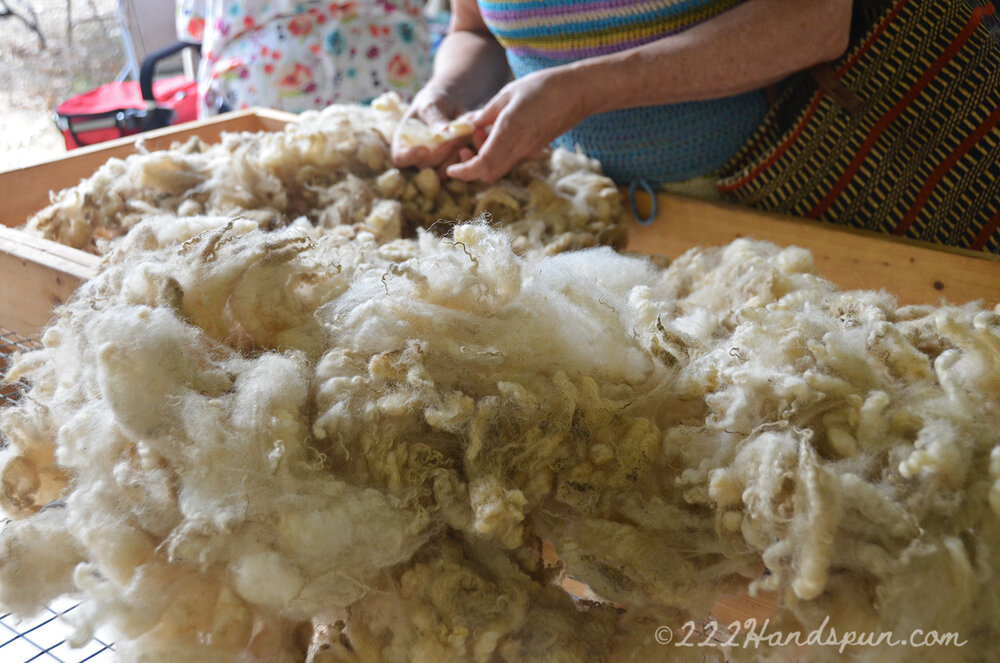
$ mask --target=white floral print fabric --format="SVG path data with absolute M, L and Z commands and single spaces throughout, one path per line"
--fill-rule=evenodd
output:
M 333 103 L 364 102 L 392 89 L 409 101 L 431 75 L 429 31 L 419 3 L 408 0 L 358 0 L 319 2 L 280 0 L 178 0 L 177 33 L 182 40 L 202 43 L 202 59 L 198 75 L 200 116 L 257 105 L 295 112 L 324 107 Z

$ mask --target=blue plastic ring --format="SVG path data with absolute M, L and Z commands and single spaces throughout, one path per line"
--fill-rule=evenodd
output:
M 644 180 L 635 180 L 630 183 L 628 190 L 628 202 L 631 213 L 633 217 L 640 225 L 649 225 L 655 220 L 658 215 L 658 203 L 656 193 L 650 184 Z M 645 218 L 639 217 L 635 196 L 636 191 L 640 186 L 651 197 L 651 210 L 649 216 Z

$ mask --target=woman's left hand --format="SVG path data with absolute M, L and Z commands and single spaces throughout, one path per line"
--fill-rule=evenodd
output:
M 520 160 L 536 155 L 549 145 L 555 138 L 569 130 L 589 115 L 585 99 L 585 88 L 576 79 L 573 68 L 561 66 L 534 72 L 507 84 L 481 109 L 469 115 L 469 119 L 479 128 L 492 127 L 487 138 L 476 153 L 467 150 L 461 156 L 463 160 L 447 167 L 446 172 L 448 176 L 465 181 L 480 180 L 492 182 L 507 174 Z

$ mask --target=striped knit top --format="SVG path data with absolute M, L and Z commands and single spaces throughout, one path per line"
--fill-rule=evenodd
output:
M 753 132 L 768 108 L 763 90 L 721 99 L 625 109 L 591 116 L 553 143 L 571 149 L 579 145 L 585 153 L 600 160 L 606 173 L 620 183 L 643 179 L 653 182 L 681 181 L 719 169 Z M 540 69 L 636 47 L 682 31 L 721 13 L 746 0 L 477 0 L 483 20 L 504 48 L 514 75 L 519 77 Z

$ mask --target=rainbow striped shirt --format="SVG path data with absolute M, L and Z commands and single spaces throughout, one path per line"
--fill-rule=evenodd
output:
M 578 145 L 589 155 L 600 160 L 607 174 L 621 183 L 639 179 L 668 182 L 687 179 L 719 169 L 756 128 L 768 108 L 763 90 L 721 99 L 628 109 L 592 116 L 554 142 L 571 149 Z M 504 46 L 514 75 L 519 77 L 540 69 L 633 48 L 688 29 L 745 1 L 739 0 L 478 0 L 481 16 L 500 44 Z

